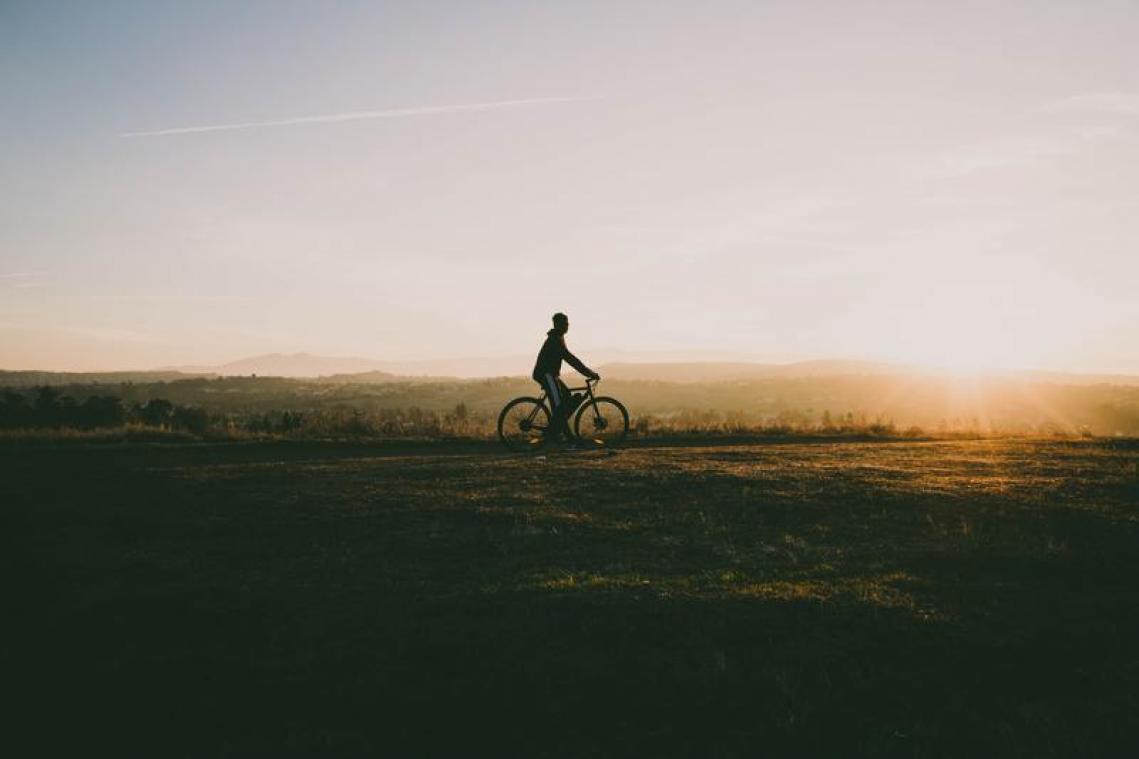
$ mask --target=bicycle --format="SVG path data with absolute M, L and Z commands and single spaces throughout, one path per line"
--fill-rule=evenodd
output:
M 611 447 L 620 444 L 628 434 L 629 424 L 628 412 L 621 402 L 611 397 L 595 396 L 594 388 L 601 379 L 593 380 L 587 379 L 584 387 L 568 388 L 572 392 L 585 390 L 587 397 L 577 409 L 573 424 L 573 436 L 580 440 L 588 440 L 599 446 Z M 547 394 L 544 390 L 538 398 L 522 396 L 511 400 L 500 413 L 497 427 L 499 439 L 510 449 L 516 451 L 533 451 L 542 447 L 547 441 L 546 435 L 551 429 L 552 411 L 546 402 Z

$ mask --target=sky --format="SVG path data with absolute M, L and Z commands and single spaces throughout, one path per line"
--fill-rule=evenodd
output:
M 555 310 L 571 317 L 570 346 L 581 356 L 614 350 L 771 361 L 851 358 L 965 367 L 1139 373 L 1139 5 L 1135 2 L 515 2 L 0 2 L 0 369 L 103 370 L 220 363 L 259 353 L 296 351 L 400 360 L 535 353 Z

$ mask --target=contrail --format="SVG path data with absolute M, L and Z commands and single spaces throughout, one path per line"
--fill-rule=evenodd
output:
M 217 125 L 200 126 L 122 133 L 121 137 L 145 137 L 255 128 L 317 123 L 327 123 L 369 119 L 394 118 L 425 115 L 483 111 L 517 106 L 591 100 L 597 97 L 549 97 L 468 104 L 413 107 L 408 108 L 352 112 L 336 114 L 301 117 L 276 120 Z

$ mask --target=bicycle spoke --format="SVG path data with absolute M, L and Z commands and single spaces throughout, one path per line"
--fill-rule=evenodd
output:
M 514 451 L 532 450 L 542 445 L 545 441 L 545 433 L 550 426 L 549 411 L 539 399 L 531 398 L 518 398 L 508 404 L 501 413 L 498 422 L 498 434 L 501 441 Z
M 598 445 L 614 445 L 624 440 L 628 430 L 628 414 L 622 405 L 614 399 L 601 397 L 586 403 L 575 420 L 575 433 L 582 439 L 591 441 Z

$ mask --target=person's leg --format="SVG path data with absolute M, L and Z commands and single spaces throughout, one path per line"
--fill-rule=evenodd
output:
M 573 396 L 567 385 L 558 378 L 559 389 L 562 400 L 560 412 L 561 420 L 561 433 L 567 440 L 573 438 L 569 425 L 569 418 L 573 412 L 573 407 L 572 402 Z
M 557 377 L 547 373 L 544 377 L 544 388 L 550 401 L 552 412 L 551 426 L 548 432 L 552 439 L 561 435 L 564 427 L 561 417 L 566 397 L 564 386 Z

